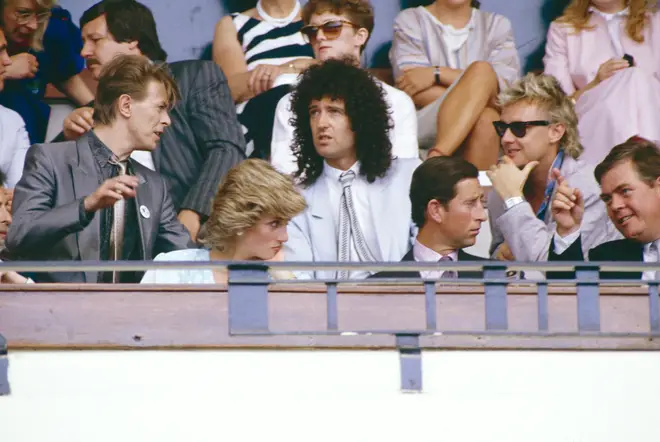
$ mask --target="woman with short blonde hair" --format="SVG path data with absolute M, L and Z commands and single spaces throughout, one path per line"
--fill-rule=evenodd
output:
M 612 147 L 637 134 L 650 139 L 660 139 L 660 126 L 657 121 L 657 116 L 660 112 L 660 19 L 655 2 L 647 0 L 573 0 L 565 10 L 563 15 L 550 25 L 544 61 L 545 73 L 556 77 L 564 90 L 576 103 L 576 112 L 579 118 L 579 131 L 585 150 L 582 157 L 587 163 L 596 164 L 605 157 Z
M 249 159 L 239 164 L 229 171 L 221 185 L 213 201 L 211 215 L 201 231 L 198 240 L 205 248 L 176 251 L 158 255 L 154 261 L 282 261 L 282 251 L 284 243 L 288 240 L 287 225 L 290 219 L 304 210 L 306 206 L 305 200 L 295 188 L 291 179 L 277 171 L 267 162 L 259 159 Z M 145 275 L 141 283 L 188 283 L 221 284 L 227 282 L 227 273 L 223 270 L 171 270 L 150 270 Z M 271 273 L 276 278 L 291 278 L 293 274 Z

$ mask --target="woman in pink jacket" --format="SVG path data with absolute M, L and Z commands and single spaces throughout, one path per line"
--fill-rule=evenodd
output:
M 581 139 L 584 149 L 582 160 L 594 164 L 600 162 L 614 146 L 634 135 L 640 135 L 648 139 L 660 140 L 660 16 L 649 0 L 573 0 L 561 17 L 551 24 L 544 59 L 545 73 L 556 77 L 565 91 L 575 100 Z

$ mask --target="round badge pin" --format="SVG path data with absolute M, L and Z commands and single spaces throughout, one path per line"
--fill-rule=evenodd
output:
M 144 218 L 149 219 L 150 217 L 150 212 L 148 208 L 146 207 L 147 206 L 141 205 L 139 209 L 140 213 Z

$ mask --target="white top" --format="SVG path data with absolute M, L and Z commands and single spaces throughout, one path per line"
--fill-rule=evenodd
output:
M 621 39 L 621 35 L 623 23 L 627 18 L 629 10 L 628 7 L 616 13 L 605 13 L 592 6 L 589 10 L 593 13 L 595 13 L 604 18 L 607 24 L 609 36 L 610 34 L 611 43 L 616 53 L 619 57 L 623 57 L 625 53 L 622 46 Z
M 22 175 L 26 154 L 30 146 L 28 134 L 25 128 L 25 124 L 22 118 L 17 112 L 0 105 L 0 170 L 6 174 L 7 181 L 3 186 L 7 188 L 14 188 Z
M 356 176 L 351 185 L 351 189 L 358 222 L 370 251 L 376 260 L 381 260 L 380 251 L 377 240 L 374 220 L 371 214 L 368 197 L 368 188 L 369 184 L 364 177 L 359 175 L 359 163 L 355 163 L 349 170 L 352 170 Z M 339 242 L 339 229 L 340 207 L 341 198 L 343 193 L 343 187 L 339 180 L 340 177 L 345 171 L 333 168 L 324 162 L 323 171 L 321 177 L 325 186 L 327 187 L 329 199 L 328 204 L 332 207 L 335 236 Z M 354 262 L 359 261 L 359 257 L 355 244 L 353 236 L 351 235 L 349 255 L 349 260 Z M 351 278 L 366 278 L 372 273 L 368 272 L 357 272 L 351 272 Z
M 138 162 L 142 165 L 154 171 L 155 171 L 155 167 L 152 154 L 150 151 L 133 151 L 130 156 L 133 159 Z
M 422 244 L 416 239 L 413 248 L 413 254 L 415 262 L 438 262 L 444 256 Z M 429 279 L 437 279 L 441 278 L 444 272 L 443 270 L 431 270 L 429 271 L 421 271 L 420 273 L 422 278 Z M 458 262 L 458 251 L 450 253 L 448 256 L 455 262 Z
M 417 119 L 415 106 L 411 98 L 404 92 L 376 79 L 383 88 L 385 98 L 390 109 L 394 127 L 390 133 L 390 139 L 392 143 L 392 156 L 400 158 L 419 158 L 419 150 L 417 136 Z M 271 147 L 271 164 L 281 172 L 287 174 L 294 173 L 297 169 L 296 159 L 292 151 L 291 145 L 294 137 L 294 130 L 289 121 L 292 115 L 290 104 L 291 100 L 291 94 L 287 94 L 279 102 L 276 108 Z
M 423 7 L 423 9 L 437 24 L 441 28 L 442 32 L 443 41 L 447 50 L 448 55 L 452 55 L 448 57 L 449 67 L 453 69 L 459 69 L 459 51 L 468 39 L 470 32 L 474 26 L 474 8 L 472 8 L 470 21 L 468 23 L 465 27 L 457 29 L 451 24 L 445 24 L 441 22 L 427 9 Z
M 212 270 L 208 269 L 166 269 L 148 270 L 142 278 L 141 283 L 154 284 L 215 284 L 215 281 Z M 166 253 L 162 253 L 156 256 L 154 260 L 163 262 L 172 261 L 197 261 L 210 262 L 210 251 L 207 249 L 186 249 Z

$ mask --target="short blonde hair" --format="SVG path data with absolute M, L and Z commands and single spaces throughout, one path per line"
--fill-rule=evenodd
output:
M 578 120 L 573 103 L 563 90 L 555 77 L 547 75 L 537 75 L 530 73 L 515 82 L 507 89 L 501 92 L 498 97 L 498 105 L 503 108 L 522 102 L 534 105 L 548 112 L 551 123 L 561 123 L 565 128 L 565 132 L 560 141 L 560 146 L 566 154 L 576 159 L 580 156 L 583 151 L 578 132 Z
M 626 33 L 630 38 L 638 43 L 644 42 L 644 38 L 643 31 L 649 23 L 648 13 L 653 12 L 657 9 L 657 5 L 648 0 L 627 0 L 626 5 L 629 9 L 625 27 Z M 576 33 L 593 30 L 595 26 L 590 26 L 587 24 L 591 16 L 590 8 L 591 4 L 591 0 L 573 0 L 566 8 L 562 16 L 557 19 L 557 23 L 565 24 L 572 27 Z
M 36 51 L 41 51 L 44 49 L 43 44 L 43 39 L 46 29 L 48 25 L 48 19 L 44 22 L 39 24 L 37 29 L 34 34 L 30 46 L 30 48 Z M 56 4 L 56 0 L 36 0 L 37 5 L 40 10 L 46 10 L 50 11 Z M 2 6 L 3 13 L 8 4 L 13 3 L 14 0 L 0 0 L 0 3 Z
M 232 248 L 239 232 L 243 232 L 253 227 L 262 219 L 267 216 L 288 221 L 306 208 L 306 204 L 303 197 L 296 189 L 291 178 L 279 172 L 266 161 L 258 159 L 248 159 L 233 167 L 226 175 L 212 203 L 212 212 L 200 234 L 199 243 L 224 251 Z

